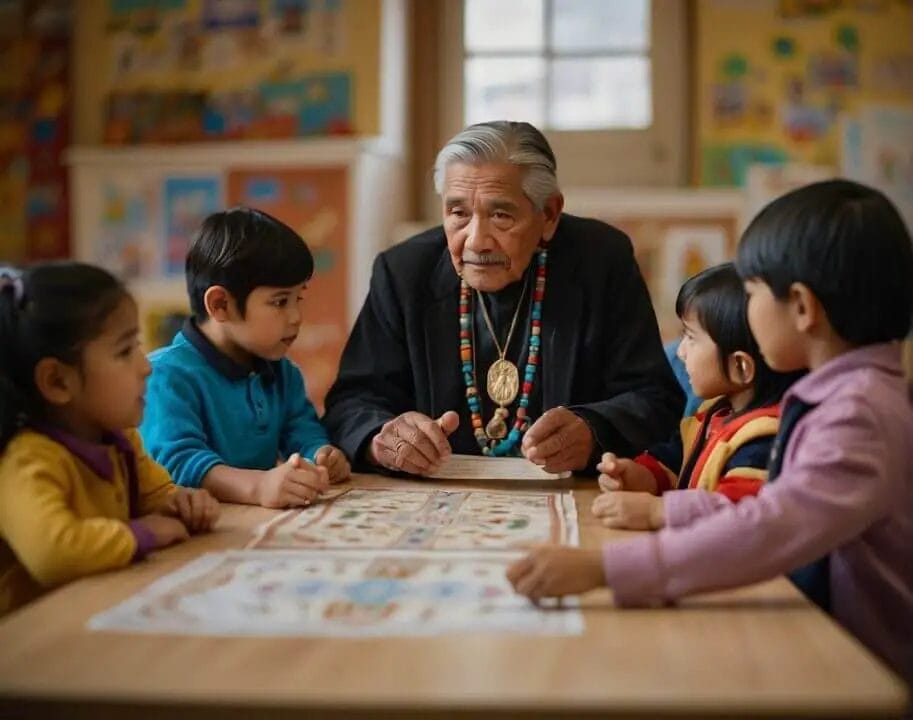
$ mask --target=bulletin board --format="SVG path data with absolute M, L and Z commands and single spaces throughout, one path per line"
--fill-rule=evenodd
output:
M 378 106 L 380 26 L 380 0 L 108 0 L 93 29 L 99 38 L 102 87 L 95 89 L 103 108 L 102 132 L 105 143 L 114 145 L 359 134 L 378 133 Z
M 617 215 L 610 222 L 627 234 L 632 240 L 636 260 L 649 290 L 663 340 L 669 341 L 680 332 L 680 323 L 675 313 L 675 302 L 681 285 L 690 277 L 707 268 L 734 259 L 737 240 L 737 217 L 733 214 L 709 213 L 703 217 L 659 216 L 639 214 Z
M 906 0 L 698 0 L 696 29 L 697 95 L 696 181 L 707 186 L 743 186 L 750 164 L 795 161 L 837 169 L 840 164 L 842 120 L 872 103 L 913 106 L 913 4 Z
M 99 175 L 89 211 L 92 215 L 94 231 L 89 239 L 87 259 L 106 268 L 126 281 L 183 278 L 185 258 L 190 242 L 206 216 L 224 207 L 223 177 L 221 171 L 173 172 L 153 168 L 138 172 L 119 170 L 111 170 Z
M 324 396 L 335 378 L 349 326 L 350 247 L 349 167 L 343 165 L 319 167 L 214 167 L 210 170 L 149 167 L 142 170 L 111 168 L 96 172 L 84 192 L 82 208 L 88 220 L 80 253 L 81 257 L 106 268 L 128 282 L 139 301 L 147 352 L 170 342 L 188 308 L 183 277 L 187 248 L 207 215 L 230 206 L 244 205 L 267 212 L 293 228 L 306 242 L 314 257 L 315 270 L 304 296 L 302 329 L 289 355 L 304 372 L 310 399 L 321 410 Z
M 680 333 L 680 323 L 675 313 L 675 301 L 680 287 L 687 278 L 706 268 L 734 259 L 740 233 L 744 225 L 745 201 L 744 193 L 735 190 L 685 189 L 618 190 L 608 189 L 572 189 L 565 193 L 567 212 L 598 219 L 617 227 L 631 239 L 635 258 L 649 291 L 663 340 L 668 341 Z

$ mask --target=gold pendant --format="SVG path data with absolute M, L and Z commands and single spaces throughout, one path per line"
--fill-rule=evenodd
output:
M 507 436 L 507 426 L 505 421 L 508 416 L 508 412 L 506 408 L 500 407 L 495 410 L 494 414 L 485 429 L 486 435 L 493 440 L 500 440 Z
M 488 394 L 492 401 L 500 406 L 506 406 L 511 404 L 517 396 L 519 389 L 519 374 L 517 366 L 502 358 L 497 360 L 490 366 L 487 376 L 487 388 Z

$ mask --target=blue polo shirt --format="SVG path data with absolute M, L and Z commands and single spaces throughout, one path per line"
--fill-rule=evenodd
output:
M 274 362 L 258 359 L 253 370 L 245 369 L 219 351 L 199 330 L 192 320 L 188 320 L 169 346 L 150 354 L 152 373 L 148 381 L 145 414 L 140 430 L 146 448 L 152 457 L 169 471 L 176 484 L 199 488 L 206 473 L 215 465 L 222 464 L 238 468 L 266 470 L 296 452 L 311 460 L 320 447 L 329 443 L 329 439 L 306 393 L 300 370 L 286 358 Z

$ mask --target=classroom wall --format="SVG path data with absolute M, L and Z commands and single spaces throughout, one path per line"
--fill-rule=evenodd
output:
M 293 25 L 275 10 L 280 5 L 264 0 L 219 5 L 208 0 L 170 0 L 161 4 L 147 0 L 80 0 L 75 19 L 74 76 L 78 92 L 75 99 L 75 143 L 82 145 L 113 141 L 106 117 L 112 93 L 127 95 L 141 91 L 156 95 L 199 92 L 209 95 L 264 89 L 262 93 L 277 102 L 301 103 L 292 84 L 304 79 L 329 75 L 335 80 L 351 82 L 347 122 L 343 127 L 330 127 L 329 132 L 373 135 L 379 132 L 381 1 L 377 0 L 312 0 Z M 302 134 L 277 127 L 256 130 L 256 137 L 287 137 Z M 174 140 L 201 140 L 191 134 L 181 139 L 176 129 Z M 239 9 L 230 15 L 219 7 L 233 7 Z M 320 127 L 315 134 L 326 134 L 327 127 Z M 320 96 L 303 99 L 319 103 Z M 337 92 L 330 83 L 328 93 Z
M 0 262 L 18 262 L 67 256 L 70 245 L 68 218 L 69 213 L 67 177 L 62 155 L 70 140 L 70 5 L 66 0 L 38 0 L 30 4 L 10 2 L 0 4 Z
M 913 110 L 913 4 L 905 0 L 755 0 L 747 3 L 728 0 L 696 0 L 693 66 L 696 73 L 696 124 L 693 148 L 693 180 L 701 185 L 720 186 L 745 185 L 748 165 L 753 162 L 776 164 L 796 161 L 837 169 L 842 168 L 845 120 L 857 118 L 870 105 Z M 908 159 L 907 171 L 913 176 L 913 159 Z

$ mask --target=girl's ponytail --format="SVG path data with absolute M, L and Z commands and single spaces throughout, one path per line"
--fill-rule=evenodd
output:
M 9 441 L 21 425 L 26 407 L 26 403 L 21 389 L 16 382 L 17 348 L 19 343 L 18 330 L 19 321 L 18 314 L 24 300 L 24 282 L 22 276 L 15 270 L 0 267 L 0 453 L 4 450 Z

